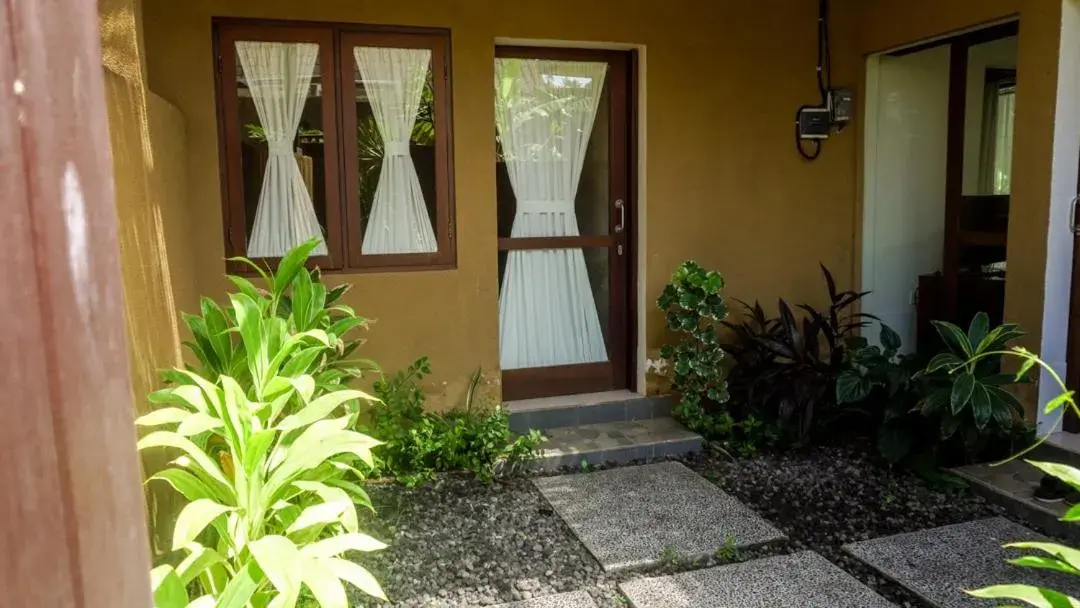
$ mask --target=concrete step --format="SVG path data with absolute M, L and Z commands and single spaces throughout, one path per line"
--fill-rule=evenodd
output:
M 543 470 L 552 471 L 564 467 L 580 467 L 583 463 L 592 466 L 608 463 L 624 463 L 632 461 L 681 455 L 701 451 L 703 442 L 701 436 L 688 430 L 672 418 L 662 417 L 645 420 L 618 421 L 589 424 L 573 427 L 557 427 L 543 431 L 547 439 L 539 466 Z
M 1041 444 L 1029 454 L 1024 457 L 1030 460 L 1035 460 L 1061 463 L 1080 468 L 1080 434 L 1076 434 L 1060 431 L 1052 434 Z
M 1069 539 L 1074 542 L 1080 542 L 1080 530 L 1076 525 L 1059 521 L 1070 506 L 1064 502 L 1049 503 L 1035 500 L 1033 494 L 1042 477 L 1042 472 L 1022 460 L 1013 460 L 996 466 L 989 464 L 974 464 L 955 468 L 950 471 L 968 481 L 973 491 L 995 504 L 1002 506 L 1013 516 L 1029 522 L 1053 535 Z M 1041 454 L 1034 459 L 1043 459 Z
M 645 396 L 624 390 L 596 393 L 514 401 L 506 403 L 510 413 L 510 428 L 516 433 L 522 433 L 530 429 L 545 430 L 609 422 L 638 421 L 669 417 L 673 401 L 670 396 Z

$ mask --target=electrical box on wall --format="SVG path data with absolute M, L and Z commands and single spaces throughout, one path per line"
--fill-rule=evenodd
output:
M 842 128 L 853 119 L 854 106 L 852 90 L 840 88 L 842 89 L 834 89 L 829 92 L 829 103 L 831 110 L 831 121 Z
M 831 124 L 831 113 L 829 109 L 825 107 L 804 107 L 799 110 L 797 126 L 799 139 L 807 140 L 810 139 L 828 139 Z

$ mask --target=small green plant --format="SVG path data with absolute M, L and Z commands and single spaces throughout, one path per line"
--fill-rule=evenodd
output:
M 586 474 L 589 470 L 590 466 L 587 459 L 586 458 L 582 458 L 580 462 L 580 471 Z
M 229 294 L 231 307 L 227 313 L 204 303 L 202 323 L 196 322 L 196 350 L 205 373 L 179 368 L 164 375 L 172 385 L 149 395 L 156 408 L 135 422 L 153 429 L 138 442 L 139 451 L 167 448 L 180 455 L 147 480 L 167 482 L 188 501 L 175 521 L 171 550 L 186 555 L 181 561 L 162 564 L 150 571 L 156 608 L 272 606 L 294 608 L 303 592 L 322 608 L 346 608 L 345 581 L 374 597 L 386 599 L 380 585 L 368 571 L 343 557 L 347 551 L 377 551 L 386 545 L 359 531 L 357 506 L 372 507 L 361 483 L 373 463 L 372 451 L 380 442 L 351 429 L 361 412 L 361 405 L 374 399 L 364 392 L 344 388 L 335 366 L 344 347 L 343 334 L 360 323 L 335 324 L 316 319 L 325 303 L 299 302 L 296 297 L 311 288 L 309 273 L 300 272 L 312 247 L 310 242 L 285 256 L 276 274 L 266 274 L 266 291 L 240 278 L 241 293 Z M 284 313 L 281 307 L 287 290 L 293 297 L 292 313 Z
M 1004 547 L 1035 552 L 1007 561 L 1017 566 L 1050 570 L 1080 577 L 1080 550 L 1059 544 L 1047 542 L 1015 542 Z M 1039 608 L 1080 608 L 1080 600 L 1055 590 L 1022 584 L 1002 584 L 967 592 L 972 596 L 987 599 L 1010 600 Z M 1047 372 L 1061 390 L 1061 394 L 1046 404 L 1045 412 L 1049 413 L 1067 408 L 1080 415 L 1073 391 L 1069 390 L 1056 372 L 1036 355 L 1022 348 L 1015 348 L 1010 351 L 996 351 L 986 350 L 965 359 L 964 363 L 977 365 L 984 359 L 1006 355 L 1019 357 L 1023 363 L 1015 377 L 1018 381 L 1033 367 L 1038 366 Z M 1064 464 L 1032 461 L 1027 462 L 1043 472 L 1064 482 L 1080 492 L 1080 470 Z M 1080 522 L 1080 505 L 1073 505 L 1060 520 L 1067 522 Z M 1018 457 L 1038 446 L 1043 439 L 1012 458 Z
M 969 454 L 975 454 L 992 437 L 1012 434 L 1023 421 L 1024 408 L 1007 387 L 1024 380 L 1024 376 L 1001 373 L 1002 354 L 1011 341 L 1024 335 L 1016 324 L 1006 324 L 990 329 L 988 315 L 980 312 L 973 319 L 966 333 L 954 324 L 938 321 L 932 322 L 946 347 L 946 351 L 936 355 L 916 377 L 924 382 L 925 395 L 916 406 L 923 416 L 939 421 L 940 437 L 944 441 L 956 436 L 963 444 Z
M 660 567 L 671 568 L 679 566 L 682 561 L 682 557 L 676 548 L 671 545 L 666 545 L 662 547 L 659 556 Z
M 857 412 L 874 423 L 877 439 L 877 447 L 884 459 L 891 464 L 896 464 L 908 457 L 915 442 L 916 433 L 909 414 L 918 398 L 914 376 L 917 370 L 913 359 L 900 353 L 901 339 L 894 330 L 882 323 L 879 332 L 879 345 L 870 345 L 862 335 L 848 339 L 845 355 L 845 368 L 836 380 L 836 403 L 847 408 L 847 413 Z
M 668 330 L 681 336 L 676 344 L 663 345 L 661 355 L 673 375 L 673 385 L 682 397 L 678 409 L 688 417 L 694 417 L 714 406 L 727 402 L 728 396 L 724 365 L 725 354 L 719 339 L 720 322 L 727 316 L 727 308 L 721 293 L 725 281 L 719 272 L 705 269 L 693 261 L 686 261 L 676 270 L 657 301 L 658 307 L 665 312 Z
M 725 544 L 718 548 L 714 556 L 717 561 L 724 562 L 731 562 L 739 560 L 739 551 L 737 545 L 735 535 L 728 535 L 725 540 Z
M 390 476 L 409 486 L 431 478 L 435 473 L 462 470 L 471 472 L 483 481 L 489 482 L 497 475 L 517 472 L 539 457 L 544 437 L 534 429 L 524 435 L 514 436 L 509 429 L 509 415 L 505 408 L 487 398 L 482 389 L 483 374 L 479 369 L 472 374 L 462 405 L 442 414 L 425 410 L 425 394 L 420 383 L 430 372 L 430 362 L 424 357 L 416 361 L 405 370 L 376 382 L 373 390 L 380 401 L 374 406 L 369 433 L 386 443 L 376 467 L 379 474 Z

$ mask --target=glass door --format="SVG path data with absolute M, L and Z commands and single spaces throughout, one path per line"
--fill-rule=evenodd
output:
M 559 49 L 499 48 L 496 59 L 495 80 L 497 142 L 498 240 L 500 355 L 504 399 L 517 399 L 628 388 L 632 238 L 629 162 L 631 156 L 629 132 L 629 57 L 625 53 Z

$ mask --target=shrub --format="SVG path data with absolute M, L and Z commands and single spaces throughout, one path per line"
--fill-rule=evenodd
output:
M 828 292 L 830 304 L 828 309 L 820 311 L 807 304 L 797 306 L 806 316 L 798 320 L 791 306 L 781 298 L 778 302 L 778 317 L 768 317 L 759 303 L 749 304 L 741 302 L 746 311 L 746 319 L 739 323 L 723 323 L 734 332 L 735 340 L 728 348 L 735 362 L 730 378 L 733 397 L 767 421 L 773 421 L 798 444 L 806 444 L 811 438 L 816 417 L 835 403 L 836 383 L 846 363 L 845 345 L 865 323 L 866 315 L 850 312 L 850 308 L 865 296 L 867 292 L 838 291 L 834 280 L 827 268 L 821 266 Z
M 962 451 L 962 458 L 970 459 L 982 453 L 992 440 L 1013 435 L 1018 426 L 1023 427 L 1024 408 L 1007 387 L 1024 380 L 1023 375 L 1001 374 L 1002 355 L 1009 342 L 1025 334 L 1014 324 L 1003 324 L 991 330 L 987 314 L 980 312 L 974 317 L 966 333 L 954 324 L 938 321 L 933 323 L 945 346 L 945 351 L 933 357 L 925 369 L 917 374 L 923 395 L 916 407 L 922 415 L 935 421 L 942 441 L 955 440 Z
M 156 408 L 136 421 L 139 425 L 158 428 L 139 440 L 139 449 L 169 448 L 181 454 L 165 468 L 152 474 L 148 481 L 165 481 L 189 501 L 176 520 L 171 549 L 187 554 L 181 561 L 159 565 L 151 571 L 155 606 L 162 608 L 201 606 L 236 607 L 257 606 L 294 607 L 304 587 L 323 608 L 347 607 L 344 580 L 372 596 L 385 598 L 379 584 L 364 568 L 341 557 L 346 551 L 376 551 L 386 546 L 359 531 L 356 505 L 372 506 L 360 483 L 373 462 L 372 449 L 380 442 L 351 429 L 369 395 L 342 387 L 341 356 L 348 349 L 341 335 L 359 324 L 351 311 L 339 310 L 344 323 L 327 320 L 318 298 L 305 301 L 303 294 L 316 291 L 304 266 L 311 244 L 290 251 L 275 274 L 265 274 L 267 290 L 259 290 L 243 278 L 231 277 L 242 293 L 229 294 L 231 306 L 226 312 L 204 300 L 202 318 L 188 317 L 197 341 L 192 345 L 204 370 L 173 370 L 165 375 L 174 385 L 149 395 Z M 291 293 L 291 311 L 283 310 L 286 290 Z
M 721 293 L 725 283 L 720 272 L 705 269 L 693 261 L 687 261 L 678 267 L 656 302 L 658 307 L 666 313 L 667 328 L 679 336 L 679 342 L 662 346 L 661 355 L 672 374 L 673 387 L 679 392 L 681 399 L 675 414 L 693 427 L 696 421 L 705 421 L 722 404 L 728 401 L 728 395 L 724 364 L 725 353 L 721 345 L 718 333 L 721 321 L 728 315 L 726 305 Z
M 538 457 L 543 436 L 534 430 L 523 436 L 514 436 L 509 429 L 509 417 L 506 410 L 486 397 L 481 389 L 483 375 L 478 369 L 471 376 L 462 406 L 443 413 L 430 412 L 425 410 L 425 394 L 419 382 L 430 373 L 430 364 L 426 357 L 418 360 L 405 370 L 375 383 L 374 391 L 381 401 L 373 408 L 370 433 L 386 443 L 377 462 L 377 469 L 380 474 L 392 476 L 409 486 L 428 479 L 438 472 L 466 470 L 485 482 L 490 482 L 497 474 L 514 472 Z
M 1038 552 L 1009 560 L 1011 564 L 1024 567 L 1045 569 L 1080 576 L 1080 551 L 1063 545 L 1047 542 L 1015 542 L 1004 547 Z M 1055 590 L 1020 584 L 1002 584 L 968 592 L 971 596 L 988 599 L 1013 600 L 1030 606 L 1051 608 L 1080 606 L 1080 601 Z M 969 370 L 979 366 L 985 360 L 1000 357 L 1005 354 L 1020 357 L 1024 361 L 1014 379 L 1019 382 L 1030 369 L 1037 365 L 1048 372 L 1062 392 L 1046 406 L 1046 413 L 1068 408 L 1080 416 L 1073 391 L 1068 390 L 1059 375 L 1048 365 L 1035 355 L 1022 348 L 1015 348 L 1011 351 L 986 351 L 968 356 L 963 361 Z M 1080 491 L 1080 470 L 1064 464 L 1032 461 L 1028 463 L 1071 486 L 1075 490 Z M 1080 521 L 1080 505 L 1073 505 L 1060 520 L 1068 522 Z M 1032 451 L 1044 438 L 1023 452 Z
M 897 464 L 909 456 L 916 436 L 922 435 L 915 429 L 925 424 L 909 415 L 918 398 L 917 383 L 913 377 L 918 370 L 914 358 L 899 353 L 902 343 L 898 334 L 885 324 L 880 324 L 879 345 L 871 345 L 862 336 L 849 338 L 845 351 L 845 365 L 836 382 L 836 403 L 847 408 L 846 414 L 859 413 L 868 424 L 870 431 L 876 435 L 876 445 L 881 455 L 891 464 Z
M 880 337 L 882 348 L 870 346 L 860 337 L 849 341 L 846 365 L 837 382 L 837 403 L 848 406 L 846 413 L 858 412 L 876 432 L 878 450 L 888 463 L 911 466 L 923 475 L 936 478 L 939 464 L 949 465 L 985 458 L 1004 457 L 1016 442 L 1027 440 L 1031 436 L 1023 421 L 1023 408 L 1006 387 L 1016 381 L 1014 377 L 1000 373 L 1001 355 L 992 353 L 1004 349 L 1008 341 L 1023 334 L 1015 325 L 1004 325 L 990 331 L 987 315 L 981 313 L 975 317 L 967 335 L 953 324 L 933 321 L 948 350 L 936 356 L 925 366 L 919 366 L 913 357 L 899 354 L 900 339 L 891 329 L 882 325 Z M 964 363 L 975 356 L 978 363 Z

